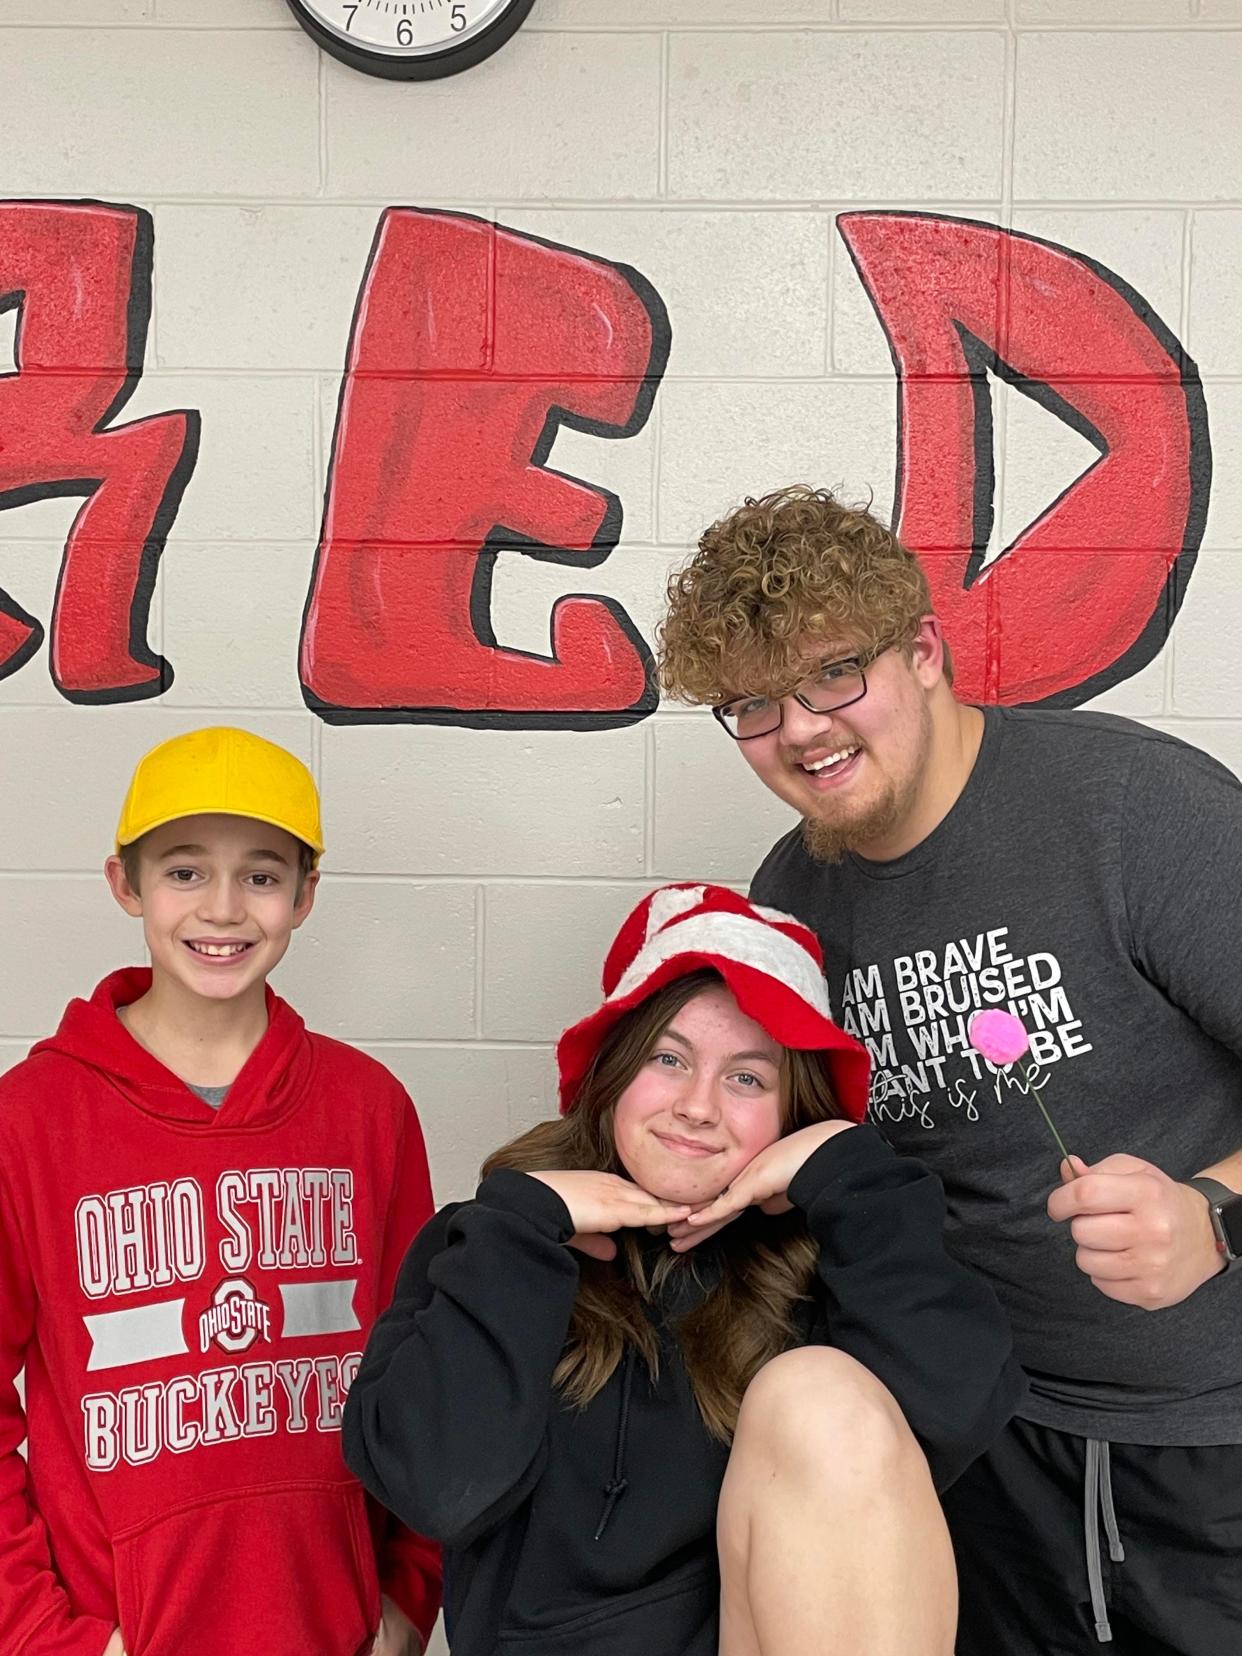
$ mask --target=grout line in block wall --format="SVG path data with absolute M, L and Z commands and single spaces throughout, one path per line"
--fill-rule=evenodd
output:
M 769 21 L 758 17 L 751 21 L 724 21 L 693 24 L 678 22 L 670 25 L 672 33 L 692 35 L 907 34 L 974 35 L 998 32 L 996 21 L 949 20 L 815 19 L 800 21 Z M 230 34 L 244 37 L 265 34 L 295 34 L 295 25 L 291 22 L 217 24 L 180 19 L 165 23 L 149 18 L 84 23 L 73 19 L 49 19 L 4 20 L 0 27 L 14 31 L 72 31 L 76 34 L 133 33 L 154 27 L 164 34 Z M 1095 19 L 1022 20 L 1023 33 L 1080 35 L 1085 34 L 1163 34 L 1180 32 L 1193 22 L 1204 24 L 1192 33 L 1237 33 L 1242 25 L 1230 19 L 1204 19 L 1200 10 L 1187 17 L 1158 20 Z M 658 23 L 616 20 L 558 25 L 531 21 L 523 30 L 528 39 L 535 36 L 652 35 L 659 27 Z
M 1181 305 L 1179 321 L 1179 338 L 1184 344 L 1186 349 L 1190 350 L 1191 296 L 1192 288 L 1194 227 L 1194 212 L 1188 209 L 1183 212 L 1181 287 Z
M 323 434 L 324 427 L 323 378 L 316 374 L 312 398 L 312 419 L 313 423 L 311 447 L 313 474 L 312 492 L 322 504 L 326 491 L 326 477 Z
M 321 51 L 318 55 L 317 74 L 318 157 L 319 176 L 318 196 L 323 197 L 327 191 L 328 169 L 328 134 L 326 96 L 326 55 Z
M 579 213 L 596 215 L 604 213 L 805 214 L 859 210 L 970 217 L 998 209 L 996 194 L 967 199 L 936 194 L 923 199 L 866 195 L 850 198 L 806 195 L 756 198 L 692 196 L 664 199 L 653 197 L 478 197 L 457 193 L 441 197 L 421 191 L 396 194 L 392 191 L 369 196 L 353 193 L 319 197 L 307 195 L 249 195 L 229 190 L 196 195 L 154 190 L 140 192 L 143 206 L 192 207 L 202 213 L 237 208 L 366 209 L 381 212 L 396 202 L 439 211 L 475 213 Z M 1175 211 L 1190 209 L 1200 212 L 1238 213 L 1239 201 L 1208 197 L 1079 196 L 1074 198 L 1043 196 L 1014 197 L 1015 204 L 1034 210 L 1085 214 L 1106 211 Z M 100 183 L 93 193 L 88 180 L 68 190 L 43 189 L 21 199 L 109 199 L 109 190 Z
M 323 721 L 308 711 L 308 716 L 312 718 L 311 758 L 312 762 L 312 771 L 317 785 L 322 793 L 323 787 L 323 737 L 325 727 Z
M 1001 224 L 1007 227 L 1012 226 L 1014 198 L 1014 161 L 1016 150 L 1017 78 L 1017 36 L 1012 19 L 1015 0 L 1006 0 L 1011 22 L 1005 38 L 1005 77 L 1002 120 L 1001 197 Z
M 668 197 L 669 161 L 669 118 L 671 35 L 667 30 L 661 36 L 658 150 L 657 193 L 662 199 Z
M 656 753 L 653 727 L 649 719 L 644 735 L 643 836 L 643 866 L 645 875 L 650 877 L 654 868 L 654 817 L 656 794 Z
M 486 949 L 486 885 L 479 883 L 475 889 L 474 919 L 475 927 L 474 994 L 474 1031 L 476 1042 L 481 1042 L 484 1036 L 484 1008 Z
M 544 1039 L 519 1040 L 515 1038 L 483 1040 L 432 1037 L 414 1038 L 351 1035 L 339 1038 L 353 1045 L 383 1046 L 395 1048 L 422 1049 L 448 1049 L 465 1052 L 481 1050 L 500 1051 L 553 1051 L 556 1037 L 550 1036 Z
M 829 375 L 818 373 L 665 373 L 660 385 L 754 385 L 778 391 L 794 386 L 822 386 L 874 384 L 892 386 L 893 370 L 868 369 L 860 371 L 835 371 Z M 186 368 L 173 371 L 159 370 L 143 375 L 144 382 L 173 385 L 186 378 L 236 381 L 311 379 L 308 373 L 289 374 L 278 370 L 241 372 L 225 368 Z M 239 539 L 249 544 L 299 544 L 307 535 L 318 538 L 320 501 L 316 500 L 314 518 L 300 534 L 270 535 L 231 535 L 197 531 L 188 537 L 200 545 Z M 1057 384 L 1127 385 L 1152 383 L 1149 375 L 1057 375 Z M 552 385 L 577 384 L 587 386 L 616 384 L 616 380 L 564 374 L 545 382 Z M 541 383 L 538 375 L 496 375 L 483 376 L 489 383 L 527 386 Z M 1205 382 L 1226 384 L 1242 382 L 1242 372 L 1203 374 Z M 471 383 L 472 375 L 424 375 L 421 379 L 451 383 Z M 40 541 L 58 537 L 11 533 L 0 534 L 0 540 Z M 923 375 L 924 383 L 939 378 L 950 381 L 963 377 L 959 374 Z M 642 544 L 663 545 L 661 541 L 646 539 Z
M 1174 710 L 1176 689 L 1175 668 L 1177 643 L 1176 628 L 1174 624 L 1169 631 L 1163 651 L 1162 711 L 1159 716 L 1167 722 L 1177 722 L 1177 717 Z

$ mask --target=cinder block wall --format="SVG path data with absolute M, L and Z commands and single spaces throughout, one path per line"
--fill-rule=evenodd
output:
M 1111 268 L 1147 301 L 1200 364 L 1217 463 L 1202 551 L 1169 643 L 1099 704 L 1171 728 L 1242 768 L 1242 483 L 1242 0 L 540 0 L 523 32 L 486 66 L 440 85 L 384 85 L 323 59 L 276 0 L 9 0 L 0 23 L 6 194 L 133 203 L 155 221 L 153 309 L 143 375 L 124 418 L 189 407 L 202 412 L 202 448 L 163 557 L 148 636 L 177 672 L 171 691 L 151 702 L 72 706 L 52 687 L 45 648 L 0 683 L 0 1068 L 17 1059 L 107 968 L 142 957 L 138 930 L 112 906 L 99 873 L 127 774 L 146 747 L 205 721 L 246 723 L 305 756 L 322 782 L 329 846 L 322 898 L 278 978 L 312 1025 L 366 1046 L 399 1073 L 418 1101 L 441 1201 L 466 1194 L 483 1153 L 553 1107 L 552 1040 L 591 1003 L 604 944 L 627 907 L 659 879 L 702 876 L 743 883 L 785 819 L 703 715 L 668 708 L 627 729 L 584 732 L 324 724 L 302 704 L 296 656 L 351 318 L 379 213 L 391 204 L 460 209 L 638 268 L 665 300 L 673 348 L 651 417 L 638 435 L 614 441 L 563 431 L 549 463 L 616 492 L 625 509 L 621 545 L 591 574 L 510 554 L 497 563 L 492 621 L 504 643 L 546 652 L 552 602 L 581 588 L 614 596 L 650 638 L 667 569 L 707 521 L 743 494 L 802 477 L 891 500 L 896 456 L 896 382 L 886 341 L 835 228 L 839 210 L 896 208 L 967 217 L 1049 239 Z M 994 406 L 998 546 L 1019 535 L 1095 457 L 1081 437 L 999 381 Z M 0 588 L 47 625 L 75 500 L 53 498 L 0 511 Z M 11 367 L 13 312 L 0 317 L 0 370 Z
M 132 203 L 154 217 L 153 312 L 143 375 L 123 418 L 193 407 L 202 413 L 201 451 L 163 556 L 149 638 L 177 672 L 168 694 L 148 702 L 72 706 L 52 687 L 45 648 L 0 683 L 0 1064 L 11 1062 L 110 966 L 141 958 L 138 930 L 112 906 L 99 873 L 128 771 L 147 746 L 201 722 L 239 721 L 283 742 L 310 761 L 323 787 L 329 845 L 322 899 L 277 980 L 315 1026 L 368 1047 L 402 1075 L 423 1114 L 440 1199 L 466 1194 L 484 1152 L 552 1107 L 554 1036 L 592 1002 L 603 945 L 627 907 L 659 879 L 703 876 L 743 883 L 786 819 L 703 715 L 669 708 L 624 730 L 524 731 L 393 724 L 328 726 L 303 706 L 296 657 L 351 317 L 380 211 L 392 204 L 461 209 L 638 269 L 661 294 L 672 324 L 672 354 L 646 428 L 626 440 L 562 431 L 548 463 L 616 492 L 625 510 L 620 546 L 591 574 L 506 553 L 496 567 L 493 624 L 503 642 L 541 651 L 554 598 L 583 588 L 616 597 L 650 638 L 667 569 L 707 521 L 743 494 L 804 477 L 891 501 L 896 457 L 896 380 L 884 336 L 835 227 L 839 210 L 895 208 L 961 216 L 1047 238 L 1111 268 L 1149 302 L 1200 364 L 1217 462 L 1203 548 L 1170 641 L 1150 664 L 1109 691 L 1099 704 L 1170 727 L 1242 767 L 1238 634 L 1242 626 L 1242 327 L 1242 0 L 541 0 L 518 37 L 482 68 L 436 85 L 389 85 L 322 58 L 276 0 L 9 0 L 0 23 L 6 192 L 13 196 Z M 994 385 L 998 539 L 1017 536 L 1095 457 L 1069 428 L 999 381 Z M 46 624 L 76 499 L 53 498 L 0 511 L 0 587 Z M 13 313 L 0 318 L 0 368 L 11 354 Z

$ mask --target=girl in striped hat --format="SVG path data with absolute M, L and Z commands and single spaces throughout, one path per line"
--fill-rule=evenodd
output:
M 1004 1427 L 1023 1388 L 992 1290 L 944 1253 L 941 1187 L 918 1162 L 898 1158 L 866 1124 L 867 1052 L 832 1020 L 817 941 L 804 926 L 721 887 L 677 884 L 654 892 L 626 920 L 604 963 L 602 1003 L 559 1041 L 561 1111 L 491 1156 L 473 1201 L 445 1207 L 416 1239 L 348 1397 L 345 1452 L 353 1471 L 414 1530 L 445 1543 L 453 1656 L 950 1656 L 957 1609 L 952 1553 L 936 1496 Z

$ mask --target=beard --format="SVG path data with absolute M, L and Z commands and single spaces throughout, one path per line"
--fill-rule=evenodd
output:
M 816 817 L 805 817 L 802 824 L 802 836 L 805 847 L 816 862 L 839 863 L 847 852 L 872 842 L 892 831 L 904 815 L 908 800 L 914 791 L 912 786 L 900 791 L 895 784 L 890 784 L 881 798 L 864 813 L 847 821 L 829 821 Z
M 805 816 L 802 825 L 802 838 L 807 851 L 818 862 L 839 863 L 847 852 L 860 850 L 891 834 L 906 818 L 914 806 L 925 771 L 932 741 L 932 722 L 930 713 L 924 702 L 921 706 L 911 763 L 904 778 L 888 781 L 877 798 L 853 815 L 844 814 L 837 818 Z

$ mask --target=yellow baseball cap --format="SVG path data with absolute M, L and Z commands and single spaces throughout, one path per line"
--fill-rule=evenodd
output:
M 172 738 L 147 753 L 138 764 L 125 799 L 116 836 L 117 852 L 148 832 L 174 820 L 202 813 L 216 813 L 255 819 L 289 832 L 315 852 L 316 862 L 323 849 L 319 797 L 313 777 L 300 760 L 282 748 L 250 732 L 232 727 L 209 727 Z

